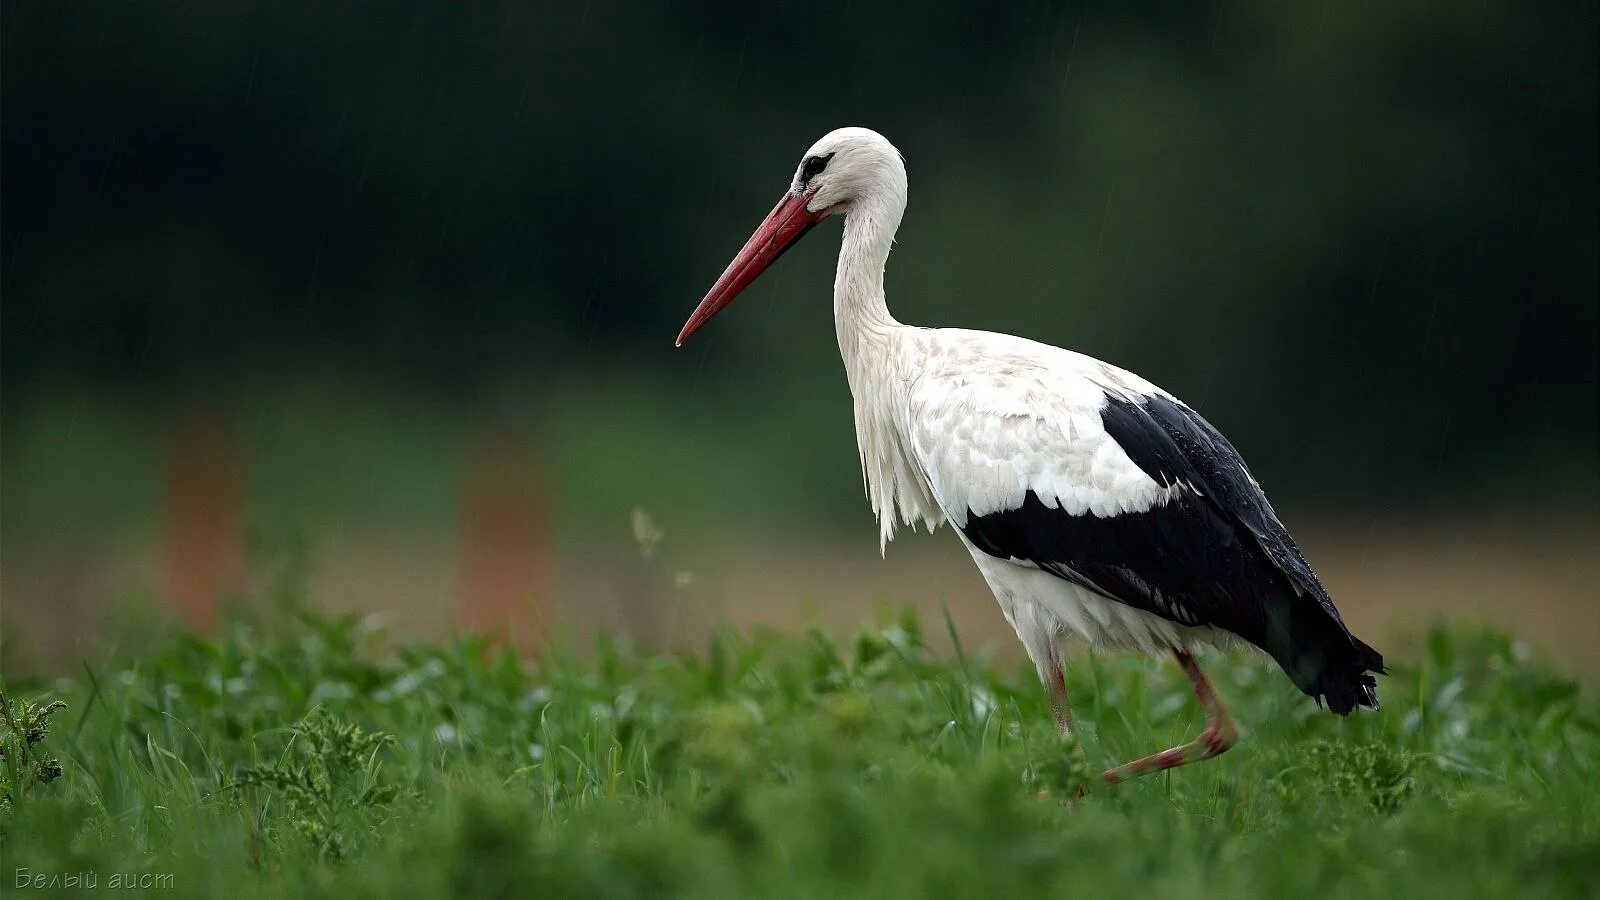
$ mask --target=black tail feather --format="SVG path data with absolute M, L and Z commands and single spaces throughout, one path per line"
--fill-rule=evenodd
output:
M 1381 655 L 1372 648 L 1350 635 L 1350 652 L 1338 654 L 1328 660 L 1317 674 L 1312 686 L 1301 686 L 1316 699 L 1325 700 L 1330 711 L 1340 715 L 1347 715 L 1355 708 L 1379 709 L 1379 705 L 1374 674 L 1386 673 Z

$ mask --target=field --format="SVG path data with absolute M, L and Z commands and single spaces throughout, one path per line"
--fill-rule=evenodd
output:
M 694 651 L 645 652 L 617 643 L 551 649 L 531 665 L 470 636 L 442 644 L 407 644 L 362 620 L 300 616 L 293 625 L 235 625 L 218 642 L 174 634 L 136 657 L 87 665 L 71 679 L 5 686 L 3 872 L 7 894 L 96 892 L 127 885 L 168 896 L 1008 896 L 1593 896 L 1600 887 L 1600 708 L 1593 690 L 1546 668 L 1511 641 L 1490 633 L 1433 632 L 1413 665 L 1398 665 L 1382 683 L 1383 711 L 1341 719 L 1320 711 L 1258 657 L 1212 658 L 1209 667 L 1242 728 L 1241 744 L 1220 759 L 1111 789 L 1093 784 L 1100 768 L 1191 738 L 1201 723 L 1182 676 L 1173 665 L 1114 654 L 1080 656 L 1069 670 L 1081 744 L 1057 738 L 1032 671 L 966 653 L 944 623 L 901 613 L 840 642 L 816 629 L 798 636 L 715 632 Z M 936 636 L 957 650 L 936 654 L 924 645 Z

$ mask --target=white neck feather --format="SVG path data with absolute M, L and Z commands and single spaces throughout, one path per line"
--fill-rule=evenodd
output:
M 906 205 L 904 175 L 895 183 L 857 201 L 846 215 L 834 291 L 836 332 L 854 401 L 855 423 L 866 493 L 880 525 L 880 550 L 885 549 L 899 522 L 912 523 L 920 519 L 932 530 L 943 518 L 911 452 L 908 389 L 916 362 L 906 356 L 910 348 L 904 334 L 912 330 L 895 320 L 887 309 L 883 284 L 885 264 Z

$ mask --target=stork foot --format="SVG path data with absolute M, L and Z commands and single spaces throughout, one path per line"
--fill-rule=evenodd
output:
M 1073 786 L 1069 793 L 1057 794 L 1047 790 L 1037 791 L 1036 798 L 1039 802 L 1055 802 L 1062 810 L 1071 812 L 1088 795 L 1089 791 L 1087 784 L 1080 782 Z
M 1193 685 L 1195 694 L 1206 715 L 1207 725 L 1200 735 L 1193 741 L 1128 763 L 1106 771 L 1102 776 L 1107 783 L 1114 784 L 1154 772 L 1167 770 L 1220 755 L 1232 747 L 1237 740 L 1238 732 L 1230 714 L 1217 697 L 1214 689 L 1191 654 L 1183 651 L 1175 651 L 1176 658 Z

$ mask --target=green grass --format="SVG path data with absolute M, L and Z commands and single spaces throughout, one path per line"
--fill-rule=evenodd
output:
M 1419 667 L 1398 667 L 1382 684 L 1384 710 L 1343 719 L 1321 712 L 1263 660 L 1212 658 L 1210 666 L 1243 731 L 1240 745 L 1220 759 L 1069 800 L 1078 781 L 1100 768 L 1189 739 L 1202 723 L 1176 667 L 1118 654 L 1078 659 L 1070 671 L 1082 751 L 1057 738 L 1032 671 L 925 651 L 918 623 L 906 618 L 865 631 L 842 647 L 819 632 L 797 637 L 716 634 L 702 651 L 647 655 L 614 643 L 525 666 L 471 638 L 439 646 L 399 644 L 355 621 L 309 620 L 269 636 L 238 627 L 217 643 L 178 635 L 150 653 L 52 684 L 8 685 L 6 712 L 24 738 L 2 724 L 6 805 L 0 812 L 1 890 L 20 889 L 23 876 L 140 879 L 166 896 L 905 896 L 1593 896 L 1600 888 L 1600 706 L 1591 690 L 1529 662 L 1504 637 L 1435 633 Z

